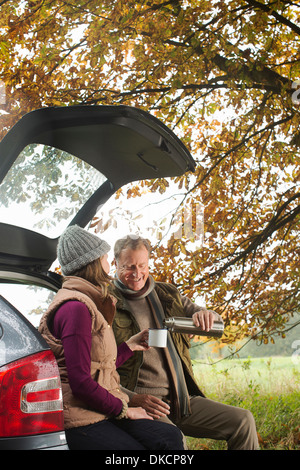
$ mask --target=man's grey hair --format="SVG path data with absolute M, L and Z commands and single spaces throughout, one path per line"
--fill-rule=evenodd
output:
M 137 235 L 132 235 L 130 234 L 116 241 L 115 245 L 114 246 L 114 256 L 116 260 L 118 260 L 122 250 L 129 248 L 133 250 L 135 250 L 143 246 L 147 249 L 149 256 L 151 252 L 151 246 L 149 240 L 146 239 Z

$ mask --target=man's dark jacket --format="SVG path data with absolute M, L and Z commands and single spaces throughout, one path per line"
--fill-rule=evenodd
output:
M 116 341 L 118 345 L 127 340 L 133 335 L 140 331 L 139 327 L 134 317 L 130 311 L 128 304 L 125 298 L 119 290 L 115 288 L 112 294 L 117 298 L 116 313 L 113 325 Z M 204 396 L 197 384 L 194 377 L 189 350 L 190 346 L 190 341 L 188 335 L 179 333 L 172 333 L 173 340 L 178 353 L 181 360 L 188 390 L 190 396 L 195 395 Z M 184 310 L 178 290 L 173 285 L 156 281 L 155 290 L 161 302 L 166 318 L 175 316 L 180 317 L 186 316 Z M 134 392 L 137 382 L 139 370 L 143 362 L 143 352 L 137 350 L 133 356 L 124 363 L 118 370 L 121 380 L 122 386 Z

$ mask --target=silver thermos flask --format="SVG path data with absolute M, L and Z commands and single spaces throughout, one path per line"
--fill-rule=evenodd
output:
M 164 320 L 164 327 L 168 329 L 171 332 L 185 333 L 193 335 L 205 336 L 212 337 L 220 337 L 223 335 L 224 327 L 223 322 L 219 321 L 220 320 L 215 320 L 212 328 L 208 331 L 203 331 L 200 327 L 196 327 L 193 322 L 192 318 L 180 317 L 172 317 Z

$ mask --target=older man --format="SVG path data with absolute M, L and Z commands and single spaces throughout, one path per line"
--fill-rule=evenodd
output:
M 130 396 L 130 406 L 142 406 L 153 418 L 167 421 L 171 420 L 186 435 L 199 438 L 209 438 L 227 441 L 228 449 L 237 449 L 254 450 L 258 448 L 258 443 L 255 423 L 252 414 L 247 410 L 222 404 L 204 397 L 194 378 L 189 351 L 189 339 L 187 335 L 176 333 L 169 336 L 167 349 L 152 348 L 145 353 L 138 352 L 119 369 L 122 385 Z M 216 318 L 221 319 L 215 312 L 198 306 L 186 297 L 182 296 L 174 286 L 167 283 L 155 282 L 149 272 L 150 247 L 146 239 L 130 235 L 117 241 L 115 245 L 115 259 L 117 274 L 114 283 L 114 294 L 117 298 L 117 309 L 114 324 L 114 331 L 118 344 L 144 328 L 156 328 L 161 326 L 164 318 L 176 316 L 192 317 L 195 325 L 200 326 L 205 330 L 210 330 Z

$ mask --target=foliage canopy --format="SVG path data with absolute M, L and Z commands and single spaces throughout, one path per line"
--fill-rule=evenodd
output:
M 154 265 L 157 278 L 173 282 L 187 295 L 194 297 L 200 292 L 206 295 L 208 305 L 223 315 L 228 326 L 228 340 L 259 332 L 262 339 L 276 332 L 283 332 L 288 318 L 299 309 L 299 199 L 300 93 L 296 82 L 300 75 L 299 35 L 300 9 L 298 2 L 273 0 L 208 0 L 75 0 L 48 0 L 16 1 L 2 0 L 0 4 L 0 77 L 6 88 L 6 98 L 1 107 L 4 112 L 1 116 L 2 136 L 26 112 L 44 106 L 79 104 L 125 104 L 146 109 L 167 124 L 186 144 L 197 161 L 196 172 L 174 180 L 178 188 L 184 189 L 182 204 L 192 213 L 192 204 L 201 203 L 205 208 L 205 241 L 201 248 L 194 250 L 184 237 L 170 238 L 157 245 L 154 256 Z M 141 183 L 128 194 L 138 194 L 141 188 L 164 191 L 168 186 L 168 180 L 158 181 L 152 180 Z

